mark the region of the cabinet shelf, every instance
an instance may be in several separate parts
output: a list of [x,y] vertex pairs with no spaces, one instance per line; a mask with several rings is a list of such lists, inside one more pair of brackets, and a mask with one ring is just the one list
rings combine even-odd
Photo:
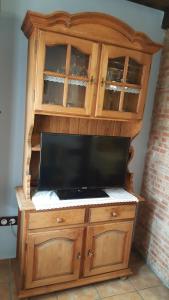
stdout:
[[117,85],[110,83],[112,84],[107,84],[106,82],[106,85],[105,89],[107,90],[111,90],[121,92],[123,92],[135,94],[139,94],[141,89],[140,88],[130,87],[126,85],[127,86],[121,86]]
[[87,77],[71,75],[66,76],[65,74],[55,72],[51,71],[44,71],[44,80],[47,81],[59,83],[64,83],[66,78],[67,80],[68,78],[68,84],[80,86],[86,86],[89,79]]
[[[69,76],[68,80],[68,84],[72,85],[81,86],[85,86],[86,88],[87,84],[87,80],[80,79],[77,77],[73,77],[75,78],[71,77],[71,79]],[[65,79],[66,78],[61,77],[57,77],[46,75],[45,74],[44,80],[47,81],[59,83],[63,83],[64,85]]]

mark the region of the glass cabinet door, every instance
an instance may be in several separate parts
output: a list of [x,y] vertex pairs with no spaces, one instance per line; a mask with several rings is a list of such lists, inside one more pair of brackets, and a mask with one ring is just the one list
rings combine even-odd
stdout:
[[38,66],[39,74],[37,88],[38,94],[37,92],[36,109],[39,110],[44,110],[50,112],[85,115],[90,115],[91,112],[96,72],[98,45],[92,42],[79,40],[79,39],[52,33],[44,33],[42,36],[38,51]]
[[99,116],[113,118],[120,118],[124,119],[141,118],[143,111],[144,107],[145,95],[145,91],[148,79],[149,71],[151,60],[150,56],[136,51],[110,46],[103,45],[102,49],[98,91],[97,96],[97,100],[95,116]]

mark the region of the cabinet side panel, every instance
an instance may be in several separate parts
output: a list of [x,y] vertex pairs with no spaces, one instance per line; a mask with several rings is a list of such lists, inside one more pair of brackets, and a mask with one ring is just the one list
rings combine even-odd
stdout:
[[25,130],[24,147],[24,151],[23,182],[23,187],[26,198],[31,196],[30,195],[30,180],[29,169],[31,154],[31,140],[32,132],[34,124],[34,101],[35,87],[36,65],[36,51],[37,46],[36,41],[37,31],[35,31],[32,35],[29,40],[28,51],[28,61],[27,82],[26,101],[25,122]]

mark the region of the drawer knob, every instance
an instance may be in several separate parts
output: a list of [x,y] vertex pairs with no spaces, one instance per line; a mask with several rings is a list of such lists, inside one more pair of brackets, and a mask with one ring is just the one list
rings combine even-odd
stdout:
[[77,259],[80,260],[81,258],[81,253],[79,253],[81,252],[77,253]]
[[94,256],[94,251],[90,249],[88,251],[88,256],[90,257]]
[[59,217],[57,217],[56,220],[57,223],[61,223],[64,222],[64,219]]
[[117,214],[114,210],[111,214],[112,217],[117,217]]

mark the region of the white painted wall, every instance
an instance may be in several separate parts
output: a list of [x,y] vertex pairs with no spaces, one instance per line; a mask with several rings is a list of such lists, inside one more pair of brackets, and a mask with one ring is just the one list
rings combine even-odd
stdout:
[[[0,115],[0,216],[17,214],[17,209],[14,186],[21,184],[23,151],[24,125],[25,94],[26,76],[27,41],[20,29],[25,14],[27,10],[33,10],[41,12],[48,13],[59,10],[71,12],[86,11],[98,11],[108,13],[124,21],[137,30],[147,33],[151,38],[157,42],[163,41],[163,32],[161,28],[163,13],[158,11],[131,3],[125,0],[84,0],[86,1],[78,0],[28,0],[1,0],[0,25],[0,108],[3,112]],[[141,133],[134,142],[136,153],[131,167],[135,174],[135,186],[137,191],[139,191],[141,182],[142,175],[147,142],[154,96],[159,64],[160,55],[158,53],[154,58],[151,73],[149,86],[148,97],[144,118],[144,125]],[[9,228],[0,227],[0,258],[15,257],[15,240]]]

